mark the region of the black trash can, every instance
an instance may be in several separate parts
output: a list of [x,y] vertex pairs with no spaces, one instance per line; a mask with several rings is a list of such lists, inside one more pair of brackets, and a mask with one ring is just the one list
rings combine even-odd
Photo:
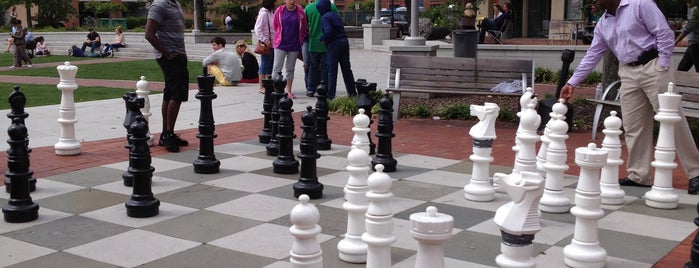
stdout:
[[453,47],[454,57],[476,58],[477,54],[478,32],[477,30],[453,30],[452,33],[452,43]]

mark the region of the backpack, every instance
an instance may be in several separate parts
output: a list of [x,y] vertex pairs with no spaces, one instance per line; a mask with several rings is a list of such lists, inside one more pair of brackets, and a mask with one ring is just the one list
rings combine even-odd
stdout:
[[68,51],[69,56],[76,57],[83,57],[84,55],[84,51],[80,48],[76,47],[78,46],[73,45]]

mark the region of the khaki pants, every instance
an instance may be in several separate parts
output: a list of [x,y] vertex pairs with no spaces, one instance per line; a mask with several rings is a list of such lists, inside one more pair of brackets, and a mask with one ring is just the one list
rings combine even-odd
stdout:
[[[651,185],[651,163],[654,151],[653,134],[654,116],[658,109],[658,94],[667,92],[667,85],[672,79],[673,71],[661,71],[656,59],[644,65],[632,67],[620,63],[618,74],[621,80],[621,108],[625,138],[628,154],[627,170],[629,179],[641,184]],[[675,141],[678,157],[689,178],[699,176],[699,153],[692,137],[686,118],[676,124],[675,135]],[[680,108],[680,115],[684,117]]]

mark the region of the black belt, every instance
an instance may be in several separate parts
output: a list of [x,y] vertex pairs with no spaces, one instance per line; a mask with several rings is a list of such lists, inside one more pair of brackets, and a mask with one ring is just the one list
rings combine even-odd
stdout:
[[646,51],[645,51],[639,56],[637,61],[632,62],[625,64],[628,66],[632,67],[644,65],[646,64],[652,60],[658,57],[658,53],[657,49],[653,48],[653,49]]

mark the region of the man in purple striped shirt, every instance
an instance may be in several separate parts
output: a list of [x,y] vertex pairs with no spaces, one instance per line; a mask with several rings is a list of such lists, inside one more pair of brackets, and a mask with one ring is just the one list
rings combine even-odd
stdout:
[[[620,181],[620,185],[648,187],[652,184],[650,171],[653,148],[653,117],[658,108],[658,94],[665,92],[673,74],[669,69],[674,45],[674,33],[669,27],[665,17],[654,2],[645,0],[597,0],[596,4],[599,10],[605,10],[594,31],[594,39],[573,75],[562,89],[561,98],[568,99],[572,97],[576,86],[590,73],[608,50],[615,54],[620,63],[618,74],[621,80],[621,109],[628,153],[627,169],[628,175]],[[676,126],[675,136],[678,156],[690,180],[688,194],[697,194],[699,190],[699,152],[694,142],[686,120],[681,120]]]

